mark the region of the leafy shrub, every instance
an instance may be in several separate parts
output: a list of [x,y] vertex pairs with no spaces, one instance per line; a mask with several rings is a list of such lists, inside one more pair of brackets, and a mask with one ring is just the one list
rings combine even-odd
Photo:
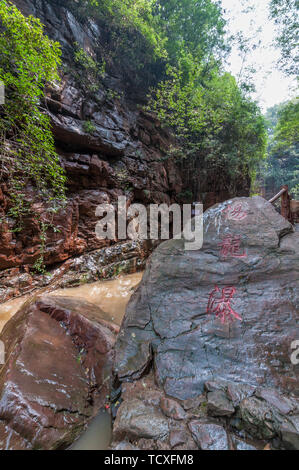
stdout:
[[93,134],[95,132],[96,128],[95,124],[91,121],[85,121],[83,125],[84,131],[90,134]]
[[0,107],[0,148],[2,172],[2,177],[9,176],[10,193],[12,201],[11,215],[18,218],[28,209],[29,201],[25,201],[24,188],[29,181],[33,182],[39,190],[39,195],[44,196],[55,205],[57,201],[64,199],[64,189],[65,177],[56,153],[49,118],[43,111],[41,107],[41,101],[44,97],[45,84],[59,79],[57,68],[60,63],[60,49],[59,44],[50,40],[43,32],[43,27],[39,20],[31,16],[26,19],[14,5],[4,0],[0,0],[0,26],[1,30],[0,39],[0,79],[4,82],[6,91],[5,104]]
[[89,53],[85,51],[81,48],[77,48],[74,54],[74,58],[75,62],[79,68],[79,74],[76,69],[74,73],[76,78],[82,87],[86,92],[93,92],[97,91],[100,85],[100,81],[105,75],[105,70],[106,64],[104,59],[101,64],[96,61]]
[[228,73],[221,74],[215,64],[207,76],[203,76],[203,66],[193,64],[193,72],[187,81],[183,70],[169,67],[167,80],[161,82],[157,88],[152,90],[146,110],[156,113],[161,121],[175,132],[180,145],[176,150],[177,157],[197,158],[202,157],[208,162],[208,166],[225,166],[227,171],[235,178],[237,172],[246,172],[248,167],[254,172],[257,162],[265,156],[266,144],[266,129],[264,120],[257,105],[244,95],[238,87],[234,78]]
[[271,190],[273,193],[278,191],[282,185],[287,184],[291,193],[294,198],[298,198],[299,162],[298,121],[299,123],[298,115],[299,105],[298,98],[279,105],[276,105],[268,110],[266,115],[268,126],[269,139],[268,152],[268,157],[264,163],[260,166],[260,178],[262,178],[267,189]]
[[298,76],[298,34],[299,12],[299,7],[298,0],[271,0],[269,5],[270,9],[270,17],[274,20],[277,29],[276,42],[277,46],[281,49],[281,56],[279,62],[280,68],[289,75]]

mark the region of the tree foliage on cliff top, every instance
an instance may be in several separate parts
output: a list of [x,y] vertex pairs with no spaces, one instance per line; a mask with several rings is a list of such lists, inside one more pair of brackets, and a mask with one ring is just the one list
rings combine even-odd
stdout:
[[[130,64],[133,64],[134,80],[138,84],[138,74],[143,81],[144,87],[151,85],[150,99],[146,109],[150,112],[154,111],[165,126],[172,128],[178,138],[179,146],[176,155],[193,156],[205,155],[209,157],[211,164],[223,164],[232,170],[243,171],[246,164],[253,168],[256,162],[265,155],[266,143],[266,131],[262,115],[257,105],[250,100],[243,89],[241,90],[232,76],[222,71],[221,58],[230,49],[225,40],[225,21],[223,17],[220,2],[209,0],[83,0],[75,1],[76,5],[74,11],[77,15],[96,18],[105,22],[110,18],[109,27],[116,28],[117,36],[113,36],[112,46],[117,47],[116,55],[127,64],[131,73]],[[150,69],[152,73],[151,80],[145,79]],[[140,33],[137,41],[135,32]]]
[[276,149],[283,148],[294,146],[298,145],[299,137],[299,98],[288,101],[279,111],[278,116],[278,121],[277,125],[275,129],[274,139],[276,143]]
[[176,59],[182,47],[186,48],[194,55],[200,54],[203,58],[210,54],[227,47],[224,41],[224,31],[225,23],[219,1],[205,0],[71,0],[64,3],[82,20],[92,18],[102,22],[104,26],[108,24],[110,28],[129,32],[138,31],[144,39],[144,47],[148,43],[154,56],[172,59]]
[[270,14],[276,25],[277,29],[277,35],[276,42],[281,51],[280,67],[288,74],[298,76],[298,65],[299,61],[298,52],[298,39],[299,17],[299,0],[271,0],[270,5]]
[[[256,105],[239,89],[234,78],[221,70],[221,56],[229,48],[224,40],[225,24],[219,2],[210,0],[90,0],[62,0],[66,7],[71,9],[78,18],[87,23],[92,19],[103,26],[114,60],[123,61],[136,83],[143,83],[145,88],[151,84],[152,88],[149,110],[157,113],[164,124],[173,128],[181,146],[181,153],[193,156],[207,154],[211,160],[230,163],[234,167],[255,161],[263,155],[265,146],[265,135],[261,116]],[[40,101],[44,94],[44,83],[58,79],[57,66],[60,62],[59,45],[45,37],[40,21],[32,17],[25,18],[14,6],[5,0],[0,0],[1,40],[0,78],[5,82],[7,89],[7,101],[1,112],[2,155],[9,149],[16,156],[12,179],[15,183],[13,194],[22,195],[22,180],[18,178],[21,170],[43,191],[50,187],[54,199],[63,195],[64,178],[55,150],[48,117],[41,111]]]
[[268,158],[261,167],[260,174],[264,180],[266,188],[270,190],[274,193],[278,191],[283,184],[287,184],[292,195],[297,199],[299,199],[299,128],[299,103],[298,99],[294,99],[287,102],[275,106],[267,110],[266,117],[268,124],[269,141],[268,150]]
[[127,76],[132,78],[131,82],[138,86],[145,86],[157,84],[165,75],[167,64],[176,65],[181,56],[188,53],[200,60],[206,60],[213,55],[218,57],[228,48],[224,40],[225,24],[219,3],[211,0],[69,0],[64,3],[81,21],[87,22],[91,19],[96,20],[101,25],[106,37],[106,46],[114,61],[127,72]]
[[248,166],[253,173],[258,161],[265,156],[266,142],[266,132],[264,120],[257,105],[245,96],[238,86],[235,79],[228,73],[220,73],[216,67],[203,77],[199,66],[191,78],[187,81],[183,78],[183,72],[173,68],[168,71],[168,79],[159,84],[158,88],[153,90],[147,107],[147,111],[154,111],[162,122],[175,130],[180,146],[177,153],[183,157],[202,157],[207,166],[222,166],[236,179],[238,171],[246,174]]
[[44,94],[45,84],[59,79],[57,67],[60,63],[60,48],[59,44],[50,40],[44,34],[42,25],[38,19],[31,16],[25,18],[13,4],[4,0],[0,0],[0,79],[5,85],[5,104],[0,107],[0,138],[1,172],[2,176],[9,177],[10,194],[14,204],[11,210],[11,215],[20,216],[26,209],[26,204],[30,201],[25,201],[23,189],[27,181],[32,181],[48,199],[63,199],[65,178],[56,153],[48,116],[40,110],[40,101]]

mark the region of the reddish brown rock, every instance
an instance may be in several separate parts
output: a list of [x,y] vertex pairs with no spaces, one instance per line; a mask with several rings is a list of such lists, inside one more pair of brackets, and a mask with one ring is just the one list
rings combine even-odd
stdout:
[[117,243],[109,247],[104,247],[66,261],[62,264],[49,270],[46,275],[42,276],[38,273],[31,271],[28,266],[8,269],[0,271],[0,297],[1,301],[5,302],[16,296],[27,294],[36,291],[39,293],[41,288],[47,292],[61,288],[78,286],[84,283],[112,278],[121,273],[133,273],[144,269],[147,257],[150,255],[155,245],[147,240],[142,243],[133,241]]
[[[33,204],[32,213],[25,217],[23,220],[22,230],[17,234],[13,232],[15,223],[13,219],[9,218],[5,223],[1,225],[0,236],[0,270],[12,267],[24,265],[33,265],[41,255],[41,249],[42,223],[47,227],[46,234],[47,240],[44,259],[46,264],[51,264],[64,261],[69,258],[70,254],[75,255],[79,255],[85,250],[87,245],[83,238],[78,234],[79,214],[78,202],[76,199],[68,200],[67,206],[54,215],[46,211],[47,205],[41,202]],[[28,190],[27,198],[33,198],[33,189]],[[5,195],[8,202],[8,191]],[[52,227],[56,227],[54,231]]]
[[176,420],[182,420],[186,419],[186,414],[184,410],[177,401],[167,398],[163,397],[160,402],[160,406],[164,414],[168,417],[172,418]]
[[229,446],[227,434],[224,428],[218,424],[212,423],[203,423],[199,421],[192,421],[189,426],[192,435],[198,446],[202,450],[229,450]]
[[86,302],[79,302],[66,298],[51,298],[43,297],[26,303],[22,308],[6,325],[0,337],[5,345],[5,363],[0,372],[0,449],[62,449],[68,447],[83,430],[90,418],[104,405],[109,388],[113,348],[116,328],[108,322],[109,318],[101,310]]

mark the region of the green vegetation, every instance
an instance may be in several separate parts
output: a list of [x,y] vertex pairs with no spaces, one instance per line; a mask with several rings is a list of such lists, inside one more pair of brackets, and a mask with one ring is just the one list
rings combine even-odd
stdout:
[[49,40],[44,34],[42,25],[38,19],[31,17],[25,18],[15,6],[4,0],[0,0],[0,22],[1,26],[0,45],[0,79],[5,85],[5,104],[0,107],[0,131],[1,175],[8,181],[12,203],[10,211],[10,215],[20,220],[23,214],[30,210],[30,202],[25,199],[24,188],[28,182],[34,183],[39,190],[38,196],[45,197],[52,207],[57,207],[58,201],[64,200],[64,188],[65,178],[56,153],[48,116],[41,109],[41,101],[44,96],[44,89],[46,82],[52,82],[59,79],[57,69],[60,62],[60,49],[59,44]]
[[153,2],[153,9],[157,23],[164,39],[165,47],[167,51],[168,57],[172,65],[176,65],[181,58],[189,59],[194,58],[200,61],[207,63],[212,56],[219,56],[228,49],[224,41],[225,26],[225,22],[222,16],[222,11],[219,2],[208,0],[158,0]]
[[83,127],[84,131],[90,134],[93,134],[95,132],[96,128],[95,124],[91,121],[85,121],[83,125]]
[[134,90],[146,86],[153,85],[164,71],[162,65],[165,61],[167,54],[164,46],[165,40],[159,32],[157,21],[153,14],[153,0],[61,0],[63,4],[82,22],[87,22],[90,17],[100,25],[102,33],[102,40],[106,65],[114,64],[121,71],[127,81],[134,86]]
[[287,184],[291,193],[294,198],[299,199],[299,143],[298,139],[299,131],[299,121],[298,117],[299,109],[299,103],[297,98],[286,103],[274,106],[268,110],[266,116],[268,124],[269,139],[268,152],[268,158],[262,166],[261,173],[264,178],[266,188],[273,188],[276,192],[283,184]]
[[[170,158],[200,158],[208,161],[210,166],[224,168],[235,177],[249,167],[253,175],[257,161],[265,156],[266,134],[263,118],[256,104],[250,100],[246,84],[240,87],[232,76],[224,71],[221,64],[223,56],[229,48],[225,40],[225,23],[219,1],[205,0],[62,0],[62,4],[71,10],[80,21],[87,24],[91,18],[101,26],[101,47],[92,55],[77,45],[74,54],[74,62],[78,79],[87,93],[97,91],[109,67],[117,67],[124,77],[128,92],[135,97],[139,92],[144,105],[148,93],[146,111],[157,114],[163,125],[171,128],[177,137],[177,146],[169,151]],[[57,69],[60,64],[60,46],[45,36],[40,21],[32,17],[25,18],[13,5],[5,0],[0,0],[1,37],[0,78],[6,84],[6,103],[1,108],[0,138],[2,167],[5,175],[10,175],[11,194],[13,202],[10,214],[17,218],[29,209],[24,194],[24,186],[31,181],[39,189],[38,196],[47,198],[56,208],[59,201],[63,200],[65,178],[55,151],[49,119],[42,109],[45,84],[59,79]],[[92,121],[86,121],[84,125],[86,132],[93,133],[94,127]],[[106,91],[107,97],[115,97],[113,90]]]
[[234,78],[228,73],[219,74],[217,68],[203,80],[199,67],[185,85],[182,76],[182,72],[173,69],[169,70],[169,79],[161,83],[153,93],[147,109],[155,111],[162,122],[175,129],[180,145],[176,155],[196,158],[200,156],[205,157],[210,166],[224,166],[234,177],[237,171],[246,171],[246,165],[253,172],[258,161],[265,156],[266,140],[266,134],[264,121],[256,104],[249,100],[238,87]]
[[271,0],[270,7],[271,16],[274,20],[277,27],[277,44],[281,50],[281,57],[280,64],[282,69],[288,74],[298,76],[298,36],[299,14],[299,5],[298,0]]
[[278,116],[278,120],[274,135],[275,145],[276,150],[283,149],[288,147],[292,147],[298,145],[299,127],[299,99],[295,99],[290,101],[283,106],[279,112]]
[[106,64],[104,60],[101,64],[100,64],[85,51],[77,46],[74,55],[74,60],[77,67],[74,72],[75,77],[83,89],[87,92],[94,92],[98,90],[100,85],[100,81],[105,75],[105,68]]
[[[283,184],[288,184],[290,190],[294,198],[299,199],[299,143],[298,139],[299,131],[299,102],[297,98],[280,105],[278,105],[268,110],[267,115],[269,126],[268,160],[263,170],[266,185],[274,186],[277,190]],[[277,37],[276,42],[281,51],[281,57],[279,63],[280,67],[287,75],[298,77],[298,39],[299,5],[298,0],[271,0],[270,5],[270,10],[271,16],[274,20],[277,27]]]
[[145,90],[150,89],[146,110],[157,114],[163,125],[171,128],[178,138],[178,146],[169,150],[169,158],[203,158],[209,161],[209,165],[224,168],[236,178],[238,172],[247,171],[248,165],[253,176],[258,161],[265,156],[266,144],[266,130],[263,118],[257,105],[251,101],[247,94],[250,87],[245,84],[240,88],[233,77],[222,70],[221,58],[229,49],[225,41],[225,23],[219,2],[210,0],[87,0],[73,1],[70,6],[76,16],[85,22],[90,16],[104,26],[109,24],[105,51],[107,63],[111,60],[119,66],[135,90],[141,87]]

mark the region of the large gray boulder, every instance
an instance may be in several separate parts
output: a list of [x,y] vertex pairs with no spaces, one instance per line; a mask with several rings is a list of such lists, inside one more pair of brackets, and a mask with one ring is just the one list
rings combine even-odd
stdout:
[[215,378],[256,386],[273,387],[283,392],[299,393],[298,367],[291,363],[291,343],[299,337],[299,285],[298,281],[299,259],[299,235],[287,221],[279,215],[271,205],[261,197],[237,198],[217,205],[207,211],[204,217],[204,245],[200,251],[184,251],[184,240],[170,240],[160,245],[152,255],[141,284],[129,303],[116,348],[115,371],[121,381],[140,377],[153,358],[157,380],[168,395],[182,399],[194,397],[201,393],[204,383]]
[[184,240],[171,240],[160,245],[154,252],[149,262],[142,281],[129,303],[117,342],[114,369],[120,382],[137,381],[152,369],[157,383],[163,393],[180,401],[194,400],[204,392],[206,396],[208,415],[215,417],[228,416],[233,428],[265,441],[274,440],[279,447],[299,448],[298,416],[299,412],[299,366],[291,363],[292,343],[299,338],[299,285],[298,281],[299,259],[299,233],[261,197],[233,199],[212,207],[204,214],[204,244],[200,251],[184,251]]

